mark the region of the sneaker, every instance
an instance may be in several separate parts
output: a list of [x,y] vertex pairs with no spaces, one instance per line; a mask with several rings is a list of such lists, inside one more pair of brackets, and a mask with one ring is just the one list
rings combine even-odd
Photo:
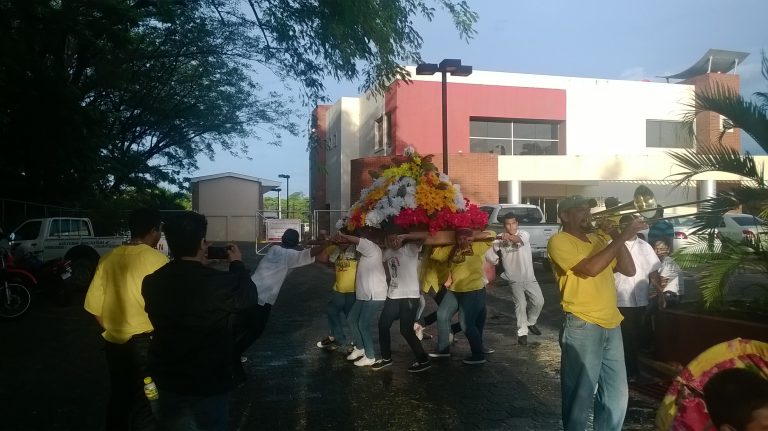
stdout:
[[518,344],[524,346],[528,345],[527,344],[527,335],[521,335],[523,336],[518,336]]
[[427,369],[431,368],[431,363],[428,359],[424,362],[415,362],[408,368],[408,372],[415,373],[427,370]]
[[414,323],[414,330],[416,335],[419,340],[423,340],[424,336],[423,331],[423,327],[418,323]]
[[450,352],[446,349],[447,350],[429,353],[428,356],[432,358],[447,358],[451,356]]
[[453,332],[449,332],[449,337],[448,335],[449,340],[449,344],[452,344],[456,342],[454,333]]
[[487,347],[483,347],[483,353],[486,354],[490,354],[495,353],[495,350],[491,348]]
[[352,352],[345,358],[348,360],[353,361],[357,360],[362,357],[364,357],[365,353],[364,350],[360,349],[354,348]]
[[392,364],[392,360],[390,359],[380,359],[375,362],[371,367],[374,370],[379,370]]
[[362,357],[355,361],[354,364],[356,366],[361,366],[359,367],[365,366],[369,366],[373,365],[376,361],[375,358],[369,358],[365,356],[362,356]]
[[529,331],[530,332],[535,335],[539,336],[541,335],[541,331],[539,329],[536,325],[531,325],[527,327]]
[[486,359],[480,357],[471,356],[466,358],[461,361],[465,364],[472,365],[477,365],[486,363]]
[[246,363],[248,360],[249,359],[245,356],[241,356],[240,358],[240,362],[242,363]]
[[336,344],[335,339],[331,339],[330,336],[326,336],[324,339],[316,343],[317,348],[326,348],[330,346],[332,346]]

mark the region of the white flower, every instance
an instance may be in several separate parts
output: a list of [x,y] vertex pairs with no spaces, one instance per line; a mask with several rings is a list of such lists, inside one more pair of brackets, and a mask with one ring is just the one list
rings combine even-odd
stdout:
[[414,193],[407,193],[405,197],[403,198],[404,202],[404,207],[408,208],[413,209],[417,208],[417,203],[415,195],[415,191]]
[[405,156],[410,157],[415,153],[415,149],[411,146],[405,148],[404,153]]
[[462,210],[466,208],[466,202],[464,201],[464,197],[461,191],[460,185],[456,184],[453,185],[454,189],[454,203],[456,207],[458,210]]
[[335,225],[336,229],[339,230],[343,229],[345,226],[347,221],[347,217],[343,217],[337,221]]
[[439,176],[438,174],[439,181],[451,184],[451,182],[448,176],[444,173],[439,173]]

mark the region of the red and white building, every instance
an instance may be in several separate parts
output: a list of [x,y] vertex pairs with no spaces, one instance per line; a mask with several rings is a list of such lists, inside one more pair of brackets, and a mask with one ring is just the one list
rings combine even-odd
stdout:
[[[695,147],[695,142],[680,126],[698,87],[720,83],[739,90],[739,76],[730,72],[747,54],[712,49],[699,62],[686,71],[668,78],[683,79],[677,83],[617,80],[477,71],[466,77],[447,76],[447,128],[450,178],[461,185],[464,194],[475,203],[533,203],[541,206],[550,222],[555,222],[557,201],[575,193],[601,200],[612,195],[628,202],[639,183],[651,187],[661,203],[685,202],[714,193],[719,181],[736,179],[720,173],[706,174],[688,187],[673,190],[670,176],[679,170],[666,152]],[[310,207],[317,212],[319,228],[331,229],[341,210],[346,210],[358,198],[359,190],[372,182],[368,172],[386,163],[388,155],[402,154],[410,145],[422,154],[435,154],[434,163],[442,169],[442,144],[441,75],[419,76],[411,66],[412,82],[394,81],[383,96],[364,95],[342,98],[332,105],[320,105],[314,110],[315,148],[310,153]],[[701,114],[695,123],[699,142],[717,140],[723,121],[717,114]],[[739,132],[727,132],[724,143],[740,150]],[[677,208],[683,213],[693,209]]]

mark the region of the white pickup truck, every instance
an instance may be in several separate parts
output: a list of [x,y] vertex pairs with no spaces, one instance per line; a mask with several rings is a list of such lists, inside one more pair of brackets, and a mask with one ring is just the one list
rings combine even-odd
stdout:
[[66,217],[55,218],[30,219],[24,222],[13,231],[14,248],[18,248],[25,253],[29,253],[42,261],[47,261],[63,257],[71,262],[72,273],[71,282],[77,285],[87,285],[92,277],[100,256],[127,241],[125,236],[95,237],[90,219],[86,218]]
[[508,213],[513,213],[517,215],[520,229],[527,231],[530,235],[530,243],[532,250],[533,259],[542,263],[548,266],[547,245],[548,241],[551,236],[558,232],[559,225],[545,223],[545,218],[543,213],[538,206],[529,204],[492,204],[480,206],[480,209],[489,215],[489,229],[499,233],[504,232],[504,216]]

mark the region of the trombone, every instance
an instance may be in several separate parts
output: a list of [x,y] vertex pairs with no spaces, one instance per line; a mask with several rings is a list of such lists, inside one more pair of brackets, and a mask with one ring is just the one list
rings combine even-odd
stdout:
[[720,215],[729,209],[732,209],[738,206],[738,202],[732,197],[722,196],[692,201],[666,206],[656,204],[655,196],[652,190],[644,185],[640,185],[635,189],[632,201],[610,208],[600,211],[591,214],[593,228],[597,228],[605,219],[621,216],[630,215],[643,218],[647,223],[654,223],[659,221],[672,219],[681,217],[682,215],[663,217],[663,210],[670,208],[692,205],[707,202],[713,202],[720,201],[725,204],[721,207],[725,210],[717,209],[707,210],[683,215],[687,217],[691,217],[713,215]]

